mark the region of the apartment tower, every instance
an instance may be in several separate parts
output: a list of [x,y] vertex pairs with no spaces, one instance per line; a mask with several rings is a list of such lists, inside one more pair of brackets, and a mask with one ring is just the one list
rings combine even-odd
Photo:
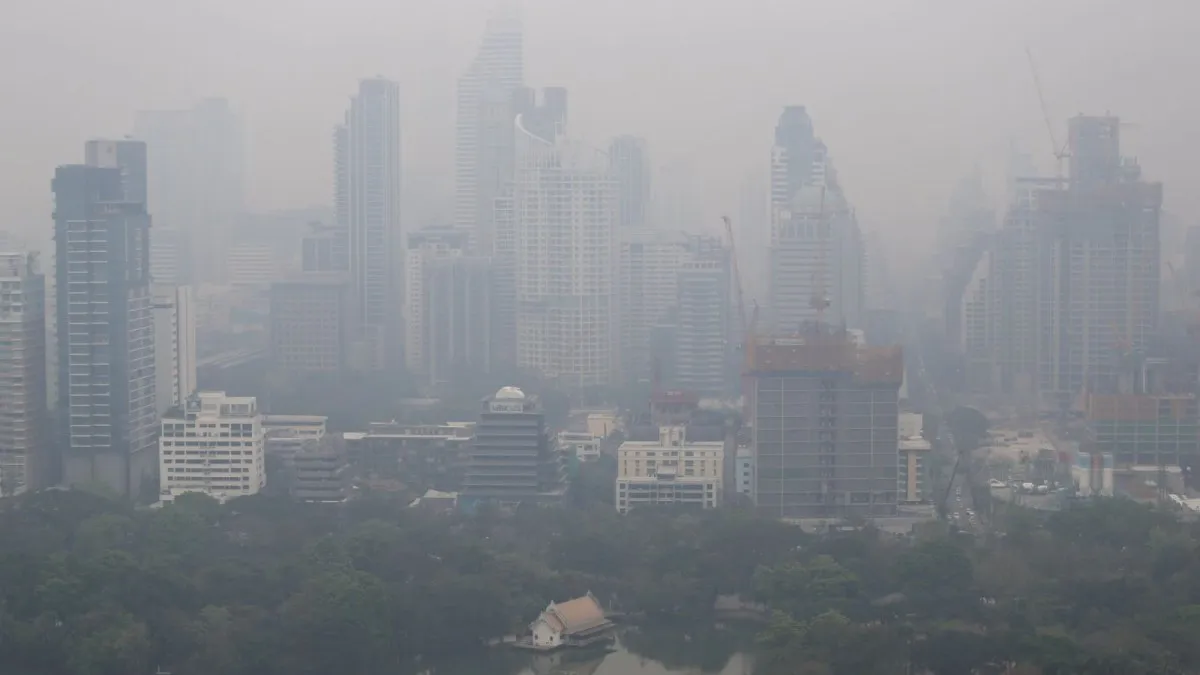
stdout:
[[349,264],[361,334],[366,343],[368,367],[376,370],[399,367],[403,338],[401,329],[403,304],[400,245],[403,241],[400,216],[401,166],[400,150],[399,89],[396,83],[382,78],[362,79],[357,95],[353,96],[343,124],[335,130],[335,201],[339,224],[349,235]]
[[144,199],[135,201],[139,185],[118,167],[70,165],[57,168],[53,184],[55,199],[56,295],[59,398],[58,410],[64,480],[67,484],[101,483],[122,496],[139,496],[142,482],[153,474],[157,415],[155,389],[155,349],[149,267],[149,219]]

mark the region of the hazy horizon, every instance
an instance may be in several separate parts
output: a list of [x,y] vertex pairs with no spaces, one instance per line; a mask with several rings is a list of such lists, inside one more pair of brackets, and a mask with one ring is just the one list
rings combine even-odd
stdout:
[[[1188,44],[1189,11],[1182,0],[1161,0],[1148,9],[1108,0],[982,2],[847,0],[838,3],[680,0],[527,0],[522,3],[528,86],[564,85],[571,93],[571,133],[601,147],[623,132],[647,137],[655,167],[684,165],[695,178],[702,220],[694,229],[717,232],[721,212],[737,215],[741,185],[751,171],[766,172],[774,123],[783,105],[807,105],[866,231],[880,230],[890,241],[922,241],[932,234],[955,182],[977,163],[983,168],[993,202],[999,203],[1009,142],[1016,139],[1045,171],[1052,171],[1051,149],[1025,54],[1026,44],[1034,52],[1058,142],[1065,141],[1065,119],[1073,114],[1113,112],[1132,124],[1123,131],[1125,153],[1140,156],[1146,178],[1166,183],[1166,208],[1191,225],[1200,217],[1200,195],[1187,187],[1200,180],[1200,166],[1187,153],[1200,147],[1200,97],[1191,86],[1191,66],[1200,65],[1200,46]],[[205,97],[226,97],[243,113],[247,134],[247,195],[249,209],[260,210],[327,204],[332,199],[331,134],[360,78],[379,75],[397,80],[401,86],[407,225],[450,221],[455,81],[473,56],[495,0],[408,1],[382,8],[361,0],[336,3],[296,0],[282,14],[269,0],[125,1],[111,5],[53,0],[23,6],[17,18],[0,27],[9,56],[0,65],[9,103],[0,112],[6,150],[0,154],[0,227],[40,242],[51,235],[50,179],[55,165],[81,162],[84,139],[129,134],[137,110],[184,108]]]

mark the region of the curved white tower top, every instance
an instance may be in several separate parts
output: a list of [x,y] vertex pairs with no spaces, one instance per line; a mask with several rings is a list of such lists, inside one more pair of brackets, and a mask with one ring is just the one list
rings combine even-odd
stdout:
[[520,388],[513,386],[505,386],[498,390],[494,398],[500,400],[523,400],[527,397]]

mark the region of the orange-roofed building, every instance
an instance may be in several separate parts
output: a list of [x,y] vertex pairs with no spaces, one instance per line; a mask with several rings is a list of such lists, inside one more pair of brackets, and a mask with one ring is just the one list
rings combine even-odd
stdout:
[[530,623],[531,645],[534,649],[551,650],[566,646],[583,646],[606,636],[613,624],[608,618],[596,598],[589,592],[584,596],[560,603],[550,603],[534,622]]

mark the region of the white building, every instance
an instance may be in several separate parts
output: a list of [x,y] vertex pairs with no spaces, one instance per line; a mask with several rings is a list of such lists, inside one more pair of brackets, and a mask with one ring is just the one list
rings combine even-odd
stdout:
[[585,596],[561,603],[550,603],[537,619],[530,624],[531,646],[536,649],[549,651],[564,646],[582,646],[593,640],[606,634],[614,625],[606,616],[597,599],[590,592]]
[[155,347],[156,400],[160,417],[172,407],[180,405],[197,389],[196,323],[194,299],[191,286],[176,286],[152,285]]
[[566,112],[566,91],[547,90],[545,107],[516,117],[516,173],[513,185],[516,248],[517,364],[571,388],[610,384],[614,374],[616,330],[614,269],[617,182],[608,172],[607,155],[562,138]]
[[353,96],[343,124],[335,129],[335,197],[338,225],[349,232],[349,263],[354,293],[354,301],[360,324],[356,334],[362,335],[368,346],[369,366],[376,369],[393,365],[403,344],[401,331],[403,302],[400,251],[396,244],[403,241],[400,212],[401,176],[401,152],[399,110],[399,86],[383,77],[361,80],[357,95]]
[[558,443],[561,450],[567,453],[572,454],[581,462],[596,461],[601,455],[601,447],[602,439],[588,432],[575,432],[563,430],[558,433]]
[[719,505],[721,497],[724,450],[723,441],[692,443],[687,442],[684,426],[661,426],[658,442],[627,441],[618,448],[618,473],[615,486],[617,511],[624,514],[634,507],[645,505],[685,504],[703,508],[714,508]]
[[287,415],[273,414],[263,416],[262,423],[264,434],[264,450],[267,455],[280,458],[289,461],[306,447],[320,447],[326,435],[327,417],[318,415]]
[[491,255],[495,245],[493,204],[512,177],[513,109],[513,94],[523,83],[523,37],[520,19],[515,13],[502,11],[489,20],[476,56],[458,81],[455,150],[455,225],[473,234],[474,250],[483,255]]
[[48,426],[46,357],[45,278],[39,269],[36,253],[0,253],[0,351],[0,497],[10,496],[49,485],[46,475],[50,468]]
[[159,441],[160,495],[161,501],[168,502],[187,492],[202,492],[221,501],[260,492],[266,482],[262,417],[254,397],[227,397],[224,392],[198,392],[187,399],[182,407],[174,409],[162,420],[162,431]]

